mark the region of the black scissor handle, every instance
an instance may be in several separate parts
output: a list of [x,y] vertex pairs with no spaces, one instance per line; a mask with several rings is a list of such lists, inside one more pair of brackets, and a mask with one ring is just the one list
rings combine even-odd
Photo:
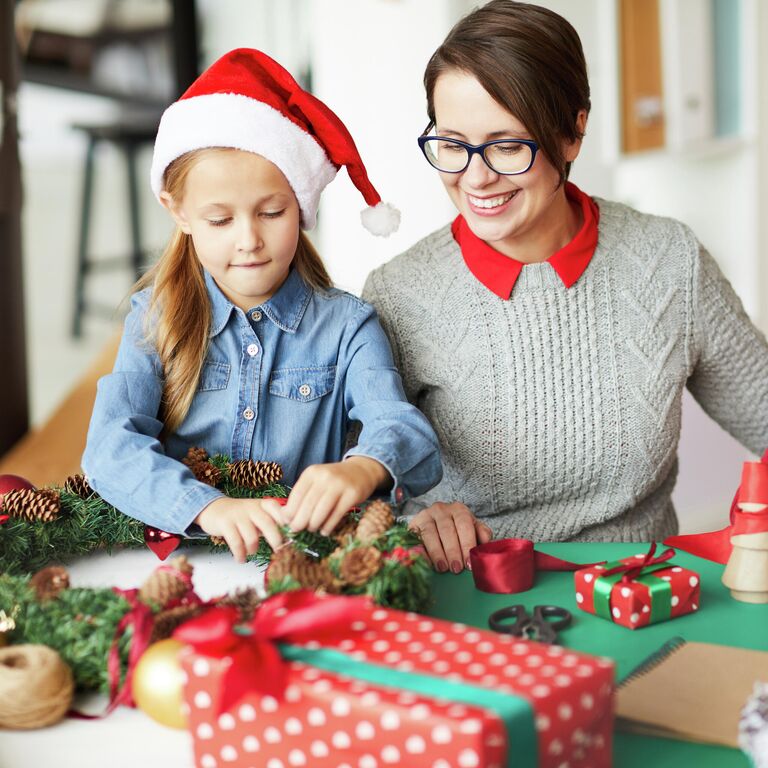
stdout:
[[[489,627],[494,631],[544,643],[554,643],[557,638],[557,631],[570,625],[573,616],[567,609],[556,606],[534,606],[533,617],[529,615],[523,605],[513,605],[493,612],[489,618]],[[514,619],[511,623],[508,619]]]
[[[548,624],[555,631],[566,628],[572,621],[572,614],[567,609],[557,606],[545,605],[547,606],[536,606],[534,609],[534,620],[539,622]],[[549,620],[554,617],[554,621]]]
[[[519,635],[522,625],[531,621],[523,605],[513,605],[498,610],[492,613],[489,617],[489,625],[490,629],[503,634]],[[514,619],[514,621],[506,621],[509,619]]]

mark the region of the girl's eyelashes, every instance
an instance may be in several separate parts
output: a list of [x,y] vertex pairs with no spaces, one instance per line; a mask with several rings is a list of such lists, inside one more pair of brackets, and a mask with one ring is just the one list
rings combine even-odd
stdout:
[[[287,209],[286,208],[276,211],[265,211],[258,213],[261,218],[272,219],[277,218],[283,215]],[[219,227],[224,226],[232,221],[232,217],[225,217],[217,219],[207,219],[207,221],[210,226]]]

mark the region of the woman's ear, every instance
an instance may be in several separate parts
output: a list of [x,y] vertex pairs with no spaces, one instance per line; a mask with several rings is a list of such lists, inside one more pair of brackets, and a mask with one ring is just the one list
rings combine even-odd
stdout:
[[160,202],[168,211],[176,222],[180,229],[186,234],[191,234],[191,229],[188,221],[181,207],[175,199],[166,191],[162,191],[159,196]]
[[564,148],[564,157],[567,162],[573,162],[579,154],[583,137],[585,135],[588,115],[586,110],[582,109],[578,113],[576,117],[575,126],[577,138],[571,142],[566,142]]

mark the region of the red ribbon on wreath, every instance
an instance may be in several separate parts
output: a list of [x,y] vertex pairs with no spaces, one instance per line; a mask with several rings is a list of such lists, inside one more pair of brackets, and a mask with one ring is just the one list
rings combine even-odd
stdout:
[[256,691],[282,699],[287,679],[287,666],[280,654],[277,643],[302,643],[323,636],[334,639],[342,639],[349,636],[351,623],[366,616],[370,612],[371,602],[367,597],[320,596],[308,590],[297,590],[276,595],[263,602],[248,625],[249,635],[235,629],[239,615],[236,609],[229,607],[218,607],[186,622],[174,632],[173,637],[190,646],[198,653],[216,658],[227,658],[231,660],[222,678],[221,687],[214,699],[218,704],[218,714],[232,708],[247,692]]

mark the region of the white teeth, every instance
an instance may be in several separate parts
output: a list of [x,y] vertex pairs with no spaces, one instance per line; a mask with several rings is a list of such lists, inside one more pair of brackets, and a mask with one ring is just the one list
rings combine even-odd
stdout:
[[476,207],[488,209],[498,207],[506,203],[514,196],[515,192],[513,192],[499,197],[482,199],[468,195],[469,200],[472,205]]

